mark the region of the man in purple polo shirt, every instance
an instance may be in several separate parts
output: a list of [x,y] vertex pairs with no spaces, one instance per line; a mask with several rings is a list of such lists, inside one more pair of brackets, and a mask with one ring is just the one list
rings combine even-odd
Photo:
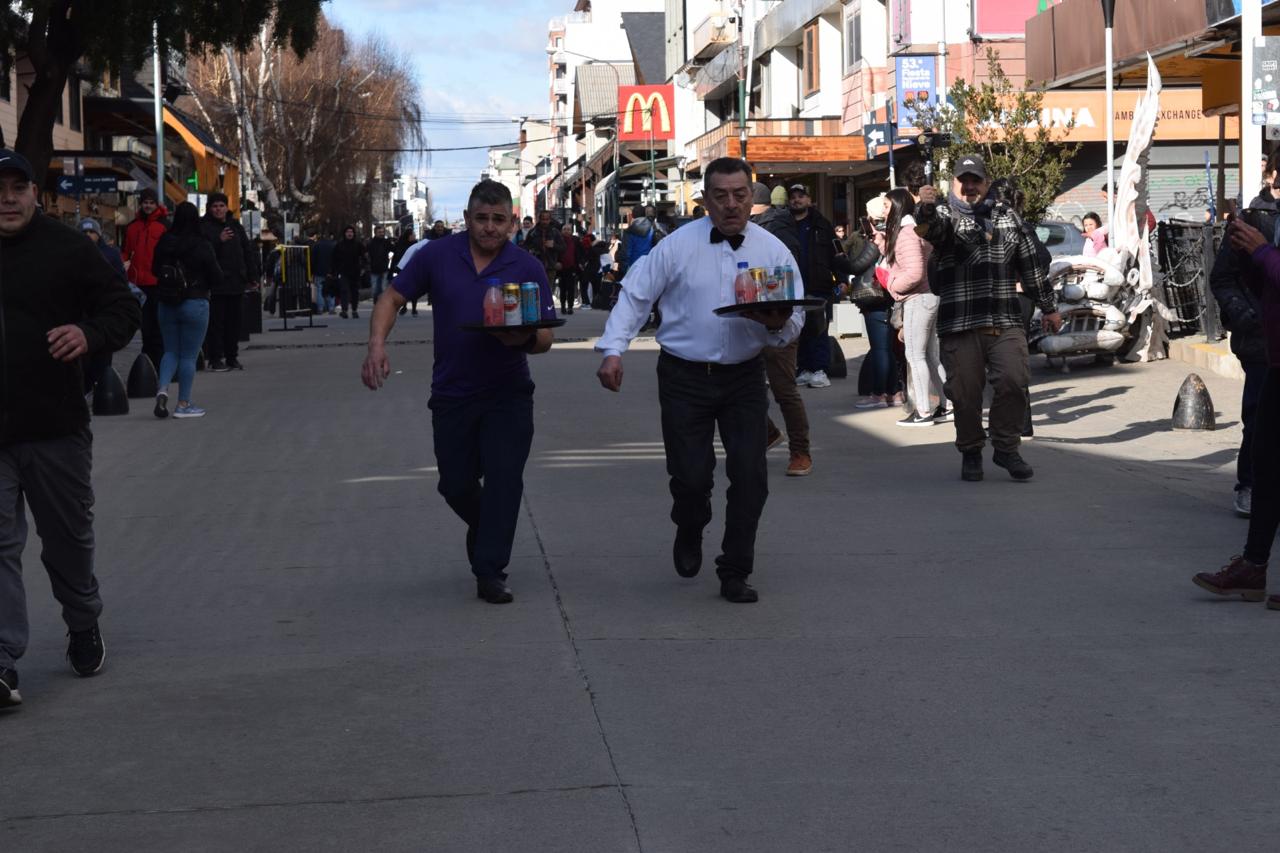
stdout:
[[477,596],[494,605],[513,601],[505,582],[523,493],[523,471],[533,440],[533,386],[526,355],[549,351],[553,340],[552,330],[489,332],[463,331],[461,325],[483,322],[483,298],[489,282],[538,282],[543,319],[555,318],[550,286],[540,262],[508,241],[514,218],[510,190],[495,181],[483,180],[473,188],[465,215],[466,231],[432,241],[415,255],[375,305],[362,379],[366,386],[376,391],[392,372],[385,344],[400,309],[409,302],[430,294],[434,329],[434,363],[430,407],[440,492],[450,507],[467,524],[466,549],[477,582]]

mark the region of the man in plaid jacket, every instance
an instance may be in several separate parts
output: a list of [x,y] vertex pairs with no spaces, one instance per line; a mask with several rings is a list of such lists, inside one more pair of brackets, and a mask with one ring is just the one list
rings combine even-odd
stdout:
[[923,187],[916,215],[918,232],[933,245],[937,269],[936,292],[941,297],[937,325],[946,377],[946,394],[955,407],[956,446],[963,455],[961,478],[971,481],[983,480],[982,450],[986,439],[981,422],[984,387],[989,380],[994,392],[989,418],[990,437],[994,448],[993,463],[1008,470],[1015,480],[1029,480],[1035,472],[1020,456],[1021,434],[1029,401],[1026,390],[1029,380],[1027,340],[1017,295],[1017,283],[1040,306],[1046,330],[1056,331],[1060,324],[1053,290],[1035,256],[1036,247],[1011,207],[993,200],[984,160],[976,154],[960,157],[947,201],[939,204],[936,189]]

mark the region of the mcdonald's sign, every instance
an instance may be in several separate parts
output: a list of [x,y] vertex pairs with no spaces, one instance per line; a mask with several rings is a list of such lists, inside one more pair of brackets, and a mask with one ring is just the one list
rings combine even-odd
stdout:
[[623,86],[618,88],[618,117],[619,127],[618,140],[625,141],[673,140],[675,136],[674,129],[674,85],[651,85],[647,86]]

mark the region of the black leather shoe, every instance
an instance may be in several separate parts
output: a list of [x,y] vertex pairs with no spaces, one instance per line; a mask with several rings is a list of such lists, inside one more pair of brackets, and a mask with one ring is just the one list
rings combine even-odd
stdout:
[[504,604],[513,602],[513,595],[511,591],[501,579],[495,578],[483,578],[477,580],[477,597],[491,604]]
[[1023,481],[1030,480],[1034,475],[1033,469],[1020,455],[1017,451],[1007,452],[995,451],[993,455],[993,463],[1006,469],[1015,480]]
[[676,571],[681,577],[688,578],[694,577],[699,573],[702,563],[702,535],[700,530],[686,531],[678,528],[673,547],[673,560]]
[[961,478],[966,481],[979,481],[983,480],[983,463],[981,450],[963,451],[962,467]]
[[721,581],[720,596],[733,603],[754,603],[758,601],[757,591],[742,578],[729,578]]

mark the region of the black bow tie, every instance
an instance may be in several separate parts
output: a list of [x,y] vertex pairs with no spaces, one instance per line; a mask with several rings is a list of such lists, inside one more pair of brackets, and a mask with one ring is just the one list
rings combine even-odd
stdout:
[[739,249],[745,239],[745,235],[740,233],[735,235],[725,235],[718,229],[713,227],[710,236],[710,242],[713,244],[724,242],[728,242],[733,250]]

